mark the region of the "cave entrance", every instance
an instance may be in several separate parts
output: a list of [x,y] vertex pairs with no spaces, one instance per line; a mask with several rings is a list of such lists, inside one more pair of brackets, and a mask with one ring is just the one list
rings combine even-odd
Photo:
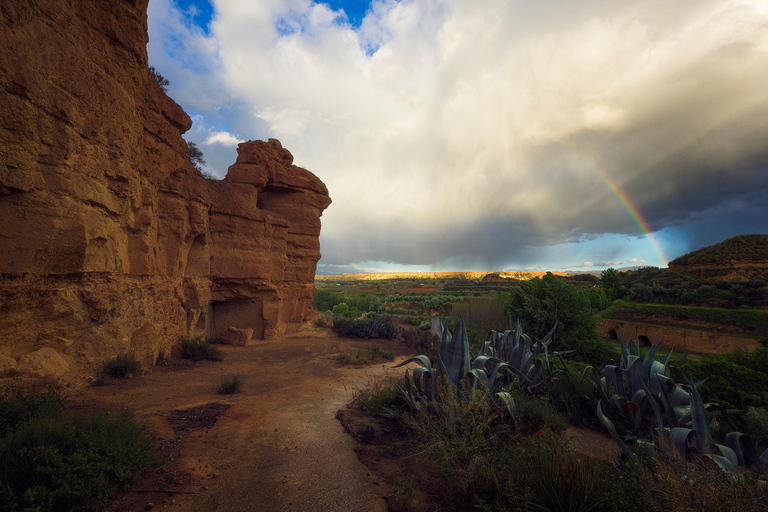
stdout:
[[650,339],[647,336],[643,335],[639,335],[638,338],[639,345],[643,347],[650,347],[651,345]]
[[241,329],[253,329],[253,339],[264,339],[264,329],[263,306],[262,301],[257,299],[250,299],[248,300],[238,300],[215,302],[212,305],[212,310],[213,318],[212,325],[213,337],[218,338],[230,327],[235,327]]
[[608,339],[613,340],[618,340],[618,335],[616,330],[615,329],[611,329],[608,333]]

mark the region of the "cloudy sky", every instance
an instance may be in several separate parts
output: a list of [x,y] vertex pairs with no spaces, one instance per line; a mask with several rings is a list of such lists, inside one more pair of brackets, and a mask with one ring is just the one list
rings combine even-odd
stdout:
[[390,270],[491,270],[514,269],[587,270],[638,265],[662,266],[679,255],[739,234],[768,232],[768,0],[535,1],[531,0],[335,0],[324,3],[302,0],[149,0],[149,62],[170,80],[169,95],[184,107],[195,123],[185,137],[199,145],[211,171],[222,178],[236,157],[236,145],[243,140],[277,138],[293,153],[296,162],[325,181],[334,202],[323,215],[319,271]]

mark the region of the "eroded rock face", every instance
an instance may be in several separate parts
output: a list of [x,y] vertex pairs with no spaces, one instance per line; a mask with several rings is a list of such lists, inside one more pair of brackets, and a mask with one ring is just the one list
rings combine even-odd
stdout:
[[45,347],[46,361],[60,362],[70,376],[82,375],[120,352],[133,352],[148,366],[167,354],[181,335],[219,336],[230,327],[253,330],[253,338],[272,338],[299,327],[310,312],[315,267],[319,256],[320,215],[330,202],[324,183],[307,171],[292,165],[293,156],[276,141],[242,143],[236,161],[223,181],[207,182],[191,167],[182,134],[191,127],[191,120],[175,102],[166,96],[148,71],[146,13],[147,1],[103,2],[92,0],[77,2],[3,2],[0,6],[0,321],[0,356],[18,360]]

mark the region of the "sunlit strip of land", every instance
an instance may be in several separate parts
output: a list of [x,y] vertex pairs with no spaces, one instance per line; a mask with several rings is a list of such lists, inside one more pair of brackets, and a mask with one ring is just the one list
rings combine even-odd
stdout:
[[[470,280],[477,281],[497,279],[505,279],[528,280],[543,276],[547,273],[543,271],[504,271],[500,272],[394,272],[372,273],[358,273],[327,275],[316,275],[315,280],[320,282],[357,281],[400,280],[404,279],[415,280],[419,279],[428,280]],[[574,274],[566,272],[553,272],[554,275],[567,276]]]

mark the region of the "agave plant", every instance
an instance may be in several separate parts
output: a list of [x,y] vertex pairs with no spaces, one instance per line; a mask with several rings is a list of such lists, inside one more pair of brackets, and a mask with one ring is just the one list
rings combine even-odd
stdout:
[[672,350],[661,361],[655,360],[661,343],[651,348],[644,358],[640,356],[638,343],[633,344],[631,338],[625,342],[620,338],[622,357],[619,366],[606,363],[601,366],[596,384],[600,398],[597,407],[597,416],[628,459],[638,460],[626,443],[634,443],[638,446],[664,450],[673,449],[681,455],[701,454],[714,460],[719,466],[733,475],[737,474],[737,466],[761,470],[768,467],[768,450],[758,457],[754,444],[746,435],[734,431],[725,436],[724,444],[715,443],[711,436],[710,421],[716,416],[721,416],[733,425],[728,412],[717,404],[705,404],[698,389],[702,382],[694,383],[679,371],[684,384],[675,383],[670,376],[671,370],[668,364]]
[[419,411],[425,403],[434,402],[438,397],[438,380],[442,381],[443,388],[449,387],[460,388],[465,375],[471,365],[468,338],[464,321],[460,318],[454,334],[441,323],[433,319],[433,332],[441,338],[441,342],[437,368],[433,367],[430,359],[425,355],[418,355],[410,358],[399,364],[395,368],[414,362],[418,362],[421,366],[414,368],[412,378],[407,368],[405,375],[405,389],[396,384],[411,411]]
[[541,390],[552,374],[551,358],[556,356],[561,357],[566,352],[550,354],[548,348],[556,329],[556,325],[546,334],[542,340],[532,341],[530,337],[523,333],[519,319],[514,329],[499,333],[491,330],[490,338],[483,345],[479,355],[475,358],[470,374],[493,389],[499,380],[506,385],[510,382],[509,378],[517,378],[522,385],[529,391]]
[[555,327],[541,340],[533,341],[523,332],[519,321],[514,329],[499,333],[492,331],[489,339],[484,343],[476,357],[472,358],[464,319],[460,318],[453,333],[435,316],[432,322],[433,333],[441,339],[437,363],[433,367],[433,362],[425,355],[413,356],[395,367],[399,367],[414,362],[419,364],[411,373],[407,369],[404,387],[397,386],[411,411],[423,411],[425,405],[437,401],[441,393],[466,391],[465,396],[474,397],[479,386],[484,385],[490,392],[498,411],[508,413],[514,420],[515,414],[514,399],[502,389],[516,382],[529,391],[541,390],[552,374],[551,357],[561,355],[557,353],[550,354],[548,349]]

